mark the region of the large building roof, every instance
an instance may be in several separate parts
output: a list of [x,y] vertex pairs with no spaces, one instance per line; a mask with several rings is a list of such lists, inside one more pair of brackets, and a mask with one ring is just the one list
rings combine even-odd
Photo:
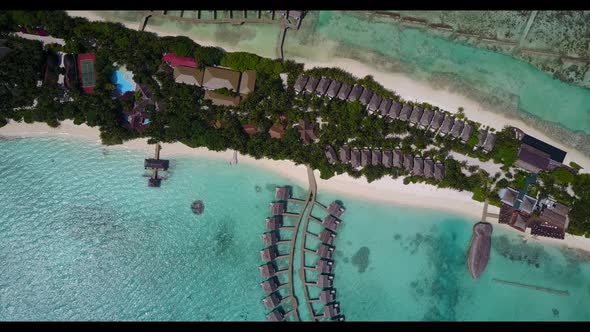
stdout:
[[184,66],[179,65],[174,68],[173,75],[175,82],[180,83],[195,85],[200,87],[202,85],[203,75],[203,71],[195,68]]
[[246,95],[254,91],[255,87],[256,77],[256,72],[251,70],[248,70],[243,72],[241,76],[241,80],[239,89],[239,93],[242,95]]
[[517,166],[534,173],[547,169],[550,163],[550,155],[526,144],[521,144],[518,155],[518,159],[516,163]]
[[217,67],[209,67],[209,66],[205,68],[203,77],[202,86],[207,89],[214,90],[222,88],[226,88],[233,91],[238,92],[238,90],[240,79],[240,72],[228,69]]
[[173,53],[167,53],[163,55],[162,59],[170,64],[170,66],[174,67],[179,66],[183,66],[193,68],[197,68],[198,63],[197,62],[194,58],[188,57],[184,57],[178,56]]
[[548,154],[552,160],[562,163],[566,156],[566,152],[558,148],[547,143],[525,134],[522,140],[522,143],[526,144]]

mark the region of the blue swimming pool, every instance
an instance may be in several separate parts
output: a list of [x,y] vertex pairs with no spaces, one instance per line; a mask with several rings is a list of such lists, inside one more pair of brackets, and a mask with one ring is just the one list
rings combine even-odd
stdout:
[[133,81],[133,74],[129,72],[126,72],[120,69],[116,69],[113,73],[111,77],[111,81],[116,85],[117,90],[121,95],[129,91],[135,91],[135,84]]

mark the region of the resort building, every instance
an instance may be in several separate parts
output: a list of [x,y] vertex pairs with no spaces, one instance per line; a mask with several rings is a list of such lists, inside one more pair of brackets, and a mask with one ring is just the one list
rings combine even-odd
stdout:
[[280,215],[276,215],[272,217],[270,217],[265,219],[265,226],[267,231],[274,231],[279,230],[282,224],[282,218]]
[[489,133],[488,131],[487,136],[483,145],[483,148],[484,152],[491,152],[494,146],[494,145],[496,139],[496,135],[493,133]]
[[368,106],[367,110],[368,108],[369,113],[373,113],[377,111],[379,108],[383,99],[379,95],[375,94],[374,93],[370,100]]
[[361,154],[359,150],[357,149],[353,149],[351,152],[351,160],[350,160],[352,168],[357,169],[361,166]]
[[393,155],[392,151],[383,151],[382,163],[384,167],[389,168],[391,168],[393,164]]
[[354,85],[347,99],[349,102],[353,102],[359,100],[363,92],[363,87],[359,85]]
[[460,138],[463,143],[466,143],[469,139],[473,131],[473,130],[472,126],[468,123],[466,122],[460,135]]
[[531,234],[561,239],[564,239],[565,235],[565,231],[567,228],[569,223],[568,214],[571,209],[563,204],[557,202],[551,198],[548,198],[541,201],[540,205],[541,207],[541,213],[540,217],[532,220],[531,223]]
[[323,274],[318,277],[317,286],[321,288],[332,288],[333,286],[333,281],[334,277],[331,275],[330,275]]
[[506,187],[499,190],[498,194],[502,203],[506,204],[515,208],[528,214],[532,213],[537,201],[536,199],[530,196],[526,195],[526,189],[524,189],[519,192],[515,189],[510,187]]
[[218,67],[211,67],[209,66],[205,68],[202,81],[202,87],[208,90],[215,90],[225,88],[231,91],[235,92],[239,92],[240,72],[224,68]]
[[335,239],[336,236],[337,235],[329,230],[325,229],[320,233],[319,237],[321,242],[326,244],[328,245],[332,245]]
[[335,151],[333,147],[329,145],[328,144],[325,148],[325,154],[329,163],[332,165],[336,164],[337,160],[337,156]]
[[332,215],[329,215],[325,217],[322,223],[322,226],[332,231],[336,231],[337,228],[340,223],[341,222]]
[[198,63],[197,62],[194,58],[188,57],[184,57],[178,56],[173,53],[165,53],[162,58],[163,61],[167,63],[170,67],[175,68],[178,66],[180,66],[192,68],[196,68],[198,67]]
[[434,176],[436,180],[442,180],[444,177],[444,165],[441,163],[436,163],[434,166]]
[[294,85],[294,89],[297,94],[301,93],[304,89],[309,79],[309,77],[302,75],[298,77]]
[[326,95],[331,99],[337,96],[338,92],[340,89],[342,85],[343,84],[335,80],[333,80],[328,88]]
[[205,90],[205,95],[202,99],[209,100],[214,104],[212,105],[223,106],[231,106],[235,107],[239,105],[241,100],[240,96],[229,96],[223,95],[214,91],[211,91],[207,90],[206,92]]
[[381,115],[384,119],[389,113],[390,108],[392,103],[392,100],[388,99],[383,99],[378,108],[378,110],[381,114]]
[[173,74],[174,81],[177,83],[192,85],[200,87],[202,86],[203,71],[198,69],[186,66],[179,65],[174,67]]
[[320,245],[317,250],[317,254],[320,258],[329,259],[331,258],[333,254],[335,249],[325,244],[320,244]]
[[316,88],[315,93],[318,97],[324,96],[328,89],[331,83],[331,80],[325,77],[322,77],[319,82]]
[[275,190],[275,199],[278,200],[286,201],[287,200],[290,198],[290,192],[289,187],[284,186],[282,187],[276,187]]
[[411,105],[407,104],[401,108],[398,118],[400,120],[406,122],[408,121],[413,110],[413,108]]
[[333,262],[328,260],[320,259],[319,259],[316,264],[316,265],[315,269],[320,273],[324,273],[331,274],[332,272],[333,266]]
[[526,144],[522,144],[519,148],[517,161],[515,162],[515,166],[516,166],[530,172],[534,173],[538,173],[548,169],[551,160],[548,154],[532,147]]
[[300,120],[297,129],[298,129],[301,142],[306,145],[311,143],[317,140],[318,138],[316,134],[317,126],[316,122],[312,123],[307,120]]
[[96,75],[94,66],[95,62],[95,55],[91,53],[85,54],[78,54],[78,71],[82,89],[86,93],[91,93],[94,89],[96,85]]
[[454,121],[455,119],[451,116],[447,114],[447,116],[446,114],[442,123],[439,131],[441,135],[445,136],[448,135],[453,127]]
[[283,321],[284,319],[284,314],[278,309],[277,309],[267,314],[266,319],[268,320],[266,321],[276,322]]
[[425,109],[420,119],[419,124],[421,128],[426,129],[430,124],[434,116],[434,111],[430,109]]
[[478,141],[476,145],[476,149],[477,148],[483,147],[485,140],[487,136],[487,131],[483,130],[485,129],[480,129],[478,133]]
[[329,214],[338,218],[339,217],[344,213],[344,209],[337,201],[333,201],[328,207],[327,209]]
[[76,62],[75,55],[71,54],[64,54],[64,62],[65,74],[64,81],[66,89],[75,89],[78,84],[77,66]]
[[358,100],[362,104],[360,105],[366,106],[368,105],[373,95],[373,93],[372,91],[368,89],[364,89],[361,95]]
[[319,297],[320,301],[326,303],[326,304],[331,303],[335,301],[336,294],[336,290],[334,289],[325,289],[320,292],[320,296]]
[[305,93],[310,94],[314,92],[316,88],[319,83],[319,79],[312,77],[310,77],[307,82],[305,86]]
[[382,152],[379,150],[372,150],[371,153],[372,154],[371,165],[376,166],[377,166],[381,165],[382,159]]
[[340,146],[339,154],[340,162],[343,163],[348,163],[350,160],[350,153],[351,155],[350,148],[347,146],[342,146],[341,148]]
[[401,109],[402,111],[402,106],[399,102],[395,101],[392,101],[392,103],[390,107],[388,112],[388,116],[392,119],[397,119],[400,115]]
[[284,137],[285,133],[285,129],[283,125],[279,124],[275,124],[270,128],[268,132],[271,138],[277,139],[281,139]]
[[451,136],[455,138],[459,138],[464,126],[464,122],[462,120],[458,120],[456,121],[455,121],[450,133]]
[[261,275],[261,277],[266,278],[268,278],[274,276],[276,272],[276,269],[273,263],[271,262],[267,262],[267,263],[260,266],[259,267],[259,271]]
[[267,294],[274,292],[278,289],[279,285],[278,277],[274,276],[264,281],[260,284],[263,291]]
[[423,176],[424,174],[424,163],[422,158],[420,157],[415,157],[414,159],[414,163],[412,173],[413,176]]
[[254,91],[255,87],[256,77],[256,72],[251,70],[247,70],[247,71],[242,72],[239,87],[239,94],[243,96],[244,96]]
[[371,160],[371,154],[370,150],[366,149],[363,149],[361,152],[361,166],[364,167],[368,166],[370,164]]
[[261,259],[266,262],[269,261],[271,261],[278,257],[278,253],[277,252],[276,247],[269,247],[260,251]]
[[333,304],[329,304],[324,307],[324,318],[331,320],[336,317],[340,315],[340,309],[339,304],[335,303],[331,303]]
[[352,86],[348,84],[344,83],[343,83],[337,95],[337,98],[343,101],[347,100],[351,92],[352,88]]
[[403,164],[403,156],[401,150],[394,150],[393,153],[393,167],[398,168],[402,168]]
[[269,247],[267,246],[272,246],[277,244],[279,240],[279,236],[277,232],[269,232],[267,233],[263,233],[262,236],[264,246]]
[[436,131],[441,127],[444,117],[445,116],[443,112],[436,110],[438,111],[435,111],[433,118],[430,124],[430,130],[432,131]]
[[270,203],[270,214],[273,215],[279,215],[284,213],[286,207],[284,202],[272,202],[274,203]]
[[417,125],[419,122],[422,116],[423,112],[423,108],[415,105],[409,119],[410,125]]
[[246,134],[251,135],[257,134],[259,132],[257,126],[253,124],[244,124],[242,127],[243,130]]
[[414,165],[414,161],[413,157],[409,154],[406,154],[404,157],[403,162],[404,168],[407,172],[411,172],[413,169]]
[[434,163],[432,160],[428,159],[427,159],[425,160],[424,161],[424,176],[427,178],[433,178],[434,176]]

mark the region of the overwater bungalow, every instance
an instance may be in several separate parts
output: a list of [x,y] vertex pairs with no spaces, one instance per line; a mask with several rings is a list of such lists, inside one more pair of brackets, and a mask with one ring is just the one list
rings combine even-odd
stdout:
[[392,100],[388,99],[383,99],[380,104],[378,108],[378,110],[383,118],[384,118],[388,115],[392,102]]
[[317,286],[321,288],[332,288],[333,286],[333,281],[334,277],[331,275],[330,275],[323,274],[318,277]]
[[374,93],[370,100],[367,108],[369,113],[373,113],[377,111],[379,108],[383,99],[382,98],[382,97]]
[[331,274],[332,272],[333,266],[333,262],[328,260],[320,259],[319,259],[317,263],[315,268],[317,272]]
[[328,88],[326,95],[331,99],[338,95],[338,91],[339,91],[342,85],[342,83],[338,81],[334,80],[333,80]]
[[466,122],[461,133],[460,137],[462,142],[465,143],[468,141],[473,131],[473,127],[468,123]]
[[364,89],[360,97],[359,98],[359,102],[362,104],[360,105],[366,106],[368,105],[374,93],[369,89]]
[[331,215],[329,215],[325,217],[322,223],[322,226],[330,230],[335,231],[338,226],[340,223],[340,221],[333,216]]
[[266,317],[267,321],[276,322],[283,321],[284,319],[284,315],[277,307],[277,309],[273,311],[266,315]]
[[382,159],[382,154],[381,150],[372,150],[372,156],[371,163],[373,166],[377,166],[381,165]]
[[320,233],[319,237],[320,241],[328,245],[332,245],[335,239],[336,235],[336,234],[331,231],[327,229],[325,229]]
[[329,214],[334,216],[338,218],[339,217],[344,213],[344,209],[340,204],[335,201],[334,201],[328,206],[327,211]]
[[439,162],[434,165],[434,178],[437,180],[442,180],[444,177],[444,166],[443,164]]
[[270,294],[266,297],[262,299],[262,301],[265,307],[269,310],[271,310],[278,306],[281,302],[281,300],[280,295],[276,292]]
[[453,126],[454,122],[455,119],[451,116],[449,115],[445,115],[445,117],[440,128],[440,134],[442,134],[444,136],[448,135],[450,133]]
[[410,115],[409,121],[411,125],[417,125],[419,122],[423,114],[423,108],[419,106],[414,106],[412,113]]
[[334,248],[322,243],[318,248],[316,252],[319,257],[322,258],[327,259],[331,259],[335,249]]
[[316,95],[321,97],[325,95],[332,81],[328,78],[326,77],[322,77],[319,82],[315,91]]
[[403,166],[403,156],[401,150],[397,149],[393,151],[393,167],[400,168]]
[[277,247],[269,247],[260,251],[260,254],[263,261],[265,262],[274,260],[278,255],[276,248]]
[[352,86],[348,84],[344,83],[343,83],[340,88],[337,95],[337,98],[343,101],[347,100],[351,92],[352,88]]
[[281,187],[276,187],[275,190],[275,199],[278,200],[282,200],[284,201],[290,198],[290,192],[289,187],[283,186]]
[[431,159],[428,159],[424,160],[424,176],[427,178],[433,178],[434,176],[434,163]]
[[444,118],[444,113],[440,111],[436,110],[438,111],[435,111],[433,118],[430,124],[430,129],[431,131],[435,131],[439,129],[440,128]]
[[266,218],[265,221],[266,230],[268,231],[272,231],[279,230],[279,229],[282,224],[282,216],[278,215],[275,216]]
[[424,162],[422,158],[420,157],[415,157],[414,159],[414,163],[413,168],[412,175],[417,176],[423,176],[424,174]]
[[383,166],[387,168],[391,168],[392,167],[392,163],[393,157],[392,151],[383,151],[382,164]]
[[144,160],[144,168],[146,169],[150,168],[151,169],[163,170],[164,171],[168,170],[169,166],[169,160],[149,158]]
[[370,150],[366,149],[365,149],[361,151],[361,166],[364,167],[365,167],[370,164],[371,158],[371,154]]
[[268,278],[274,276],[277,271],[273,263],[272,262],[268,262],[260,266],[259,267],[259,271],[262,277],[264,278]]
[[408,121],[413,110],[413,108],[411,105],[407,104],[405,106],[404,104],[399,114],[398,119],[402,121],[407,122]]
[[324,306],[324,318],[330,319],[331,320],[336,317],[340,315],[340,309],[339,304],[335,303],[331,303]]
[[361,152],[357,149],[353,149],[351,152],[351,166],[356,169],[360,167],[361,165]]
[[398,119],[399,116],[402,109],[402,104],[394,100],[393,100],[389,109],[388,113],[388,117],[392,119]]
[[421,127],[424,129],[428,128],[434,116],[434,111],[430,109],[426,108],[428,109],[425,109],[420,119],[419,123],[420,127]]
[[485,129],[480,129],[478,133],[478,142],[476,145],[476,147],[483,147],[485,140],[487,136],[487,131],[483,130]]
[[319,79],[312,77],[310,77],[306,83],[304,92],[308,94],[309,94],[313,93],[316,89],[319,83]]
[[483,149],[485,152],[489,152],[493,149],[496,138],[496,135],[493,133],[488,133],[484,143],[483,145]]
[[297,94],[301,93],[304,89],[310,77],[302,75],[300,76],[299,76],[294,85],[294,89]]
[[341,146],[339,152],[340,162],[343,163],[348,163],[350,160],[350,153],[351,155],[350,147],[346,146]]
[[335,301],[336,294],[336,290],[334,289],[325,289],[320,292],[320,296],[319,297],[320,301],[326,303],[330,303]]
[[285,211],[286,206],[284,202],[273,202],[271,203],[270,204],[270,214],[273,215],[278,215],[284,213]]
[[414,160],[411,154],[405,154],[403,162],[404,168],[407,172],[411,172],[413,170],[414,164]]
[[354,85],[347,99],[349,102],[353,102],[359,100],[360,97],[363,92],[363,87],[359,85]]
[[329,164],[333,165],[336,164],[336,163],[338,159],[337,155],[333,147],[329,145],[328,144],[325,148],[325,155],[327,159]]
[[264,246],[271,246],[276,245],[279,240],[280,240],[279,233],[272,231],[273,232],[263,233],[261,237],[262,237]]
[[450,135],[454,137],[455,138],[459,138],[464,126],[464,122],[461,120],[456,120],[451,130]]
[[279,285],[279,281],[277,277],[275,276],[264,281],[260,283],[262,290],[263,288],[264,293],[268,294],[274,292],[278,289]]

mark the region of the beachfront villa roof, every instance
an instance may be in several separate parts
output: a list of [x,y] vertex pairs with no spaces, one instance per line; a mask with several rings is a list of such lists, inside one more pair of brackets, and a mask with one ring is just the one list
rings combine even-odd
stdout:
[[347,100],[352,89],[352,86],[348,84],[344,83],[343,83],[337,95],[337,98],[344,101],[345,100]]
[[341,222],[332,215],[329,215],[325,217],[322,223],[322,226],[332,231],[336,231],[336,229],[340,223]]
[[473,131],[473,128],[470,124],[466,122],[460,136],[462,142],[464,142],[464,143],[468,141]]
[[263,233],[261,237],[262,237],[264,246],[271,246],[277,244],[277,243],[279,240],[279,234],[276,232],[269,232],[267,233]]
[[372,150],[372,156],[371,163],[373,166],[377,166],[381,164],[382,160],[382,152],[379,150]]
[[300,120],[299,122],[298,129],[300,136],[300,140],[301,140],[303,144],[309,144],[317,139],[316,130],[316,122],[312,123],[307,120]]
[[485,141],[487,135],[487,131],[483,130],[485,129],[480,129],[478,132],[478,143],[475,145],[478,147],[482,147]]
[[357,84],[355,84],[352,88],[347,100],[350,102],[353,102],[359,100],[360,97],[363,92],[363,87]]
[[406,122],[408,121],[413,110],[413,109],[412,105],[406,104],[407,105],[403,105],[403,106],[398,117],[399,120]]
[[496,138],[496,135],[493,133],[488,133],[484,143],[483,145],[483,149],[486,151],[490,152],[493,149]]
[[350,160],[352,168],[357,168],[361,166],[361,152],[357,149],[353,149],[351,152],[351,160]]
[[260,266],[259,267],[259,271],[262,277],[264,278],[268,278],[274,276],[276,272],[276,269],[273,263],[272,262],[268,262]]
[[342,83],[338,81],[334,80],[330,83],[326,94],[329,98],[333,98],[336,96],[337,96],[339,90],[342,85]]
[[340,204],[335,201],[334,201],[328,206],[327,211],[329,214],[338,218],[339,217],[344,213],[344,209]]
[[551,161],[549,154],[541,151],[526,144],[521,144],[518,154],[518,158],[514,165],[521,168],[533,173],[539,173],[539,172],[547,169]]
[[566,214],[562,214],[555,210],[556,209],[544,208],[541,215],[540,220],[544,223],[552,225],[561,228],[559,229],[564,229],[566,228],[567,218],[567,212]]
[[337,156],[335,151],[333,147],[329,145],[326,145],[325,150],[325,154],[328,161],[328,163],[330,163],[332,165],[336,164],[337,160]]
[[359,102],[362,104],[360,105],[366,106],[368,105],[374,93],[369,89],[364,89],[360,97],[359,98]]
[[388,115],[390,107],[391,107],[392,101],[391,99],[387,99],[383,98],[381,102],[378,108],[378,109],[380,112],[382,117],[386,117]]
[[445,170],[444,169],[444,165],[441,163],[436,163],[434,166],[434,176],[436,180],[441,180],[444,178],[444,174]]
[[397,149],[393,151],[393,164],[392,166],[397,168],[401,168],[403,164],[403,156],[401,150]]
[[283,321],[284,319],[284,314],[277,309],[278,310],[275,310],[266,315],[266,317],[267,321],[276,322]]
[[498,191],[498,195],[501,201],[502,202],[510,206],[514,206],[518,196],[518,191],[510,187],[505,187],[507,188],[503,188]]
[[169,167],[169,160],[157,159],[149,158],[144,160],[144,168],[148,168],[162,170],[166,171]]
[[520,204],[520,210],[526,212],[530,214],[533,210],[537,202],[538,201],[534,198],[528,195],[525,195],[523,198],[521,203]]
[[290,188],[285,186],[279,187],[278,185],[275,189],[275,199],[278,200],[287,200],[290,196],[289,189]]
[[211,91],[207,90],[204,94],[204,98],[205,100],[209,100],[211,101],[213,105],[222,106],[230,106],[237,107],[241,99],[240,96],[229,96],[223,95],[214,91]]
[[320,80],[316,89],[315,92],[317,96],[324,96],[327,91],[329,86],[330,86],[331,81],[330,79],[326,77],[322,77]]
[[328,260],[320,259],[317,262],[316,266],[316,270],[321,273],[331,273],[332,271],[333,266],[333,262]]
[[423,176],[424,174],[424,162],[422,158],[420,157],[415,157],[414,160],[414,165],[412,175],[417,176]]
[[330,303],[335,301],[336,294],[336,290],[334,289],[325,289],[320,292],[320,301],[326,303]]
[[241,73],[240,72],[224,68],[207,66],[204,71],[202,83],[203,88],[210,90],[214,90],[222,88],[226,88],[235,92],[238,92],[239,83]]
[[412,171],[412,170],[414,166],[414,160],[411,154],[406,154],[404,157],[403,163],[405,170],[409,172]]
[[425,109],[419,121],[419,123],[423,128],[427,128],[430,124],[434,116],[434,111],[430,109],[426,108],[428,109]]
[[340,315],[340,309],[339,304],[335,303],[331,303],[324,306],[324,318],[331,319],[335,317]]
[[258,133],[258,129],[256,125],[252,124],[244,124],[242,127],[243,130],[246,134],[251,135]]
[[307,82],[305,86],[305,93],[306,93],[310,94],[314,92],[319,83],[319,79],[312,77],[310,77]]
[[45,85],[49,83],[53,83],[57,82],[58,79],[59,61],[58,55],[54,53],[47,53],[43,85]]
[[525,134],[521,141],[524,143],[549,155],[551,160],[553,160],[559,163],[563,163],[566,155],[566,152],[558,148],[543,141],[537,139],[527,134]]
[[242,95],[246,95],[254,91],[255,87],[256,79],[256,72],[252,70],[247,70],[243,72],[242,71],[239,87],[239,93]]
[[170,66],[174,68],[178,66],[181,66],[193,68],[197,68],[198,64],[196,60],[194,58],[188,57],[184,57],[178,56],[173,53],[165,53],[162,58],[163,61],[167,62]]
[[440,128],[444,118],[444,114],[442,111],[436,110],[434,113],[433,119],[432,120],[430,124],[430,129],[434,131],[438,130]]
[[261,283],[261,287],[266,294],[271,293],[277,290],[279,286],[279,282],[277,277],[275,276],[268,279],[266,280]]
[[322,258],[330,259],[332,256],[334,252],[334,248],[322,243],[323,244],[320,244],[316,252],[318,253],[316,254]]
[[393,155],[392,151],[383,151],[382,163],[384,167],[389,168],[391,168],[392,167]]
[[271,203],[270,204],[270,214],[273,215],[277,215],[281,214],[285,212],[286,204],[283,202],[273,202]]
[[280,304],[281,300],[277,292],[269,294],[267,297],[266,297],[262,299],[262,301],[265,307],[270,310],[274,309],[274,308]]
[[410,116],[409,121],[410,123],[415,125],[418,124],[422,116],[423,112],[423,108],[419,106],[414,106],[413,110]]
[[454,137],[455,138],[459,138],[459,137],[464,126],[464,122],[461,120],[456,120],[452,128],[450,135]]
[[318,277],[317,286],[321,288],[331,288],[333,285],[333,281],[334,277],[331,275],[330,275],[323,274]]
[[401,110],[402,108],[402,104],[394,100],[393,99],[390,108],[388,112],[388,116],[392,119],[397,119],[400,115]]
[[192,67],[184,66],[179,65],[174,67],[173,76],[176,83],[188,84],[189,85],[202,86],[203,70],[197,69]]
[[269,248],[262,249],[260,252],[261,259],[266,262],[274,260],[278,255],[277,251],[275,247],[267,247]]
[[434,163],[432,160],[428,159],[427,159],[425,160],[424,161],[424,176],[427,178],[432,178],[434,175]]
[[269,130],[268,132],[271,138],[278,139],[282,139],[286,131],[285,130],[282,124],[274,124]]
[[294,85],[294,89],[296,93],[301,93],[304,89],[309,79],[309,77],[304,75],[300,75],[297,79]]
[[339,150],[339,155],[341,164],[342,163],[348,163],[350,160],[350,147],[346,146],[341,146]]
[[370,150],[366,149],[365,149],[361,151],[361,166],[364,167],[368,165],[369,165],[371,158],[371,154]]
[[369,102],[368,109],[369,112],[374,112],[378,110],[381,103],[383,99],[382,97],[374,93]]
[[336,234],[331,231],[327,229],[325,229],[320,233],[319,237],[320,241],[328,245],[332,245],[333,241],[334,242],[336,235]]
[[454,122],[455,119],[450,115],[446,114],[440,128],[440,133],[446,135],[450,132],[453,126]]

